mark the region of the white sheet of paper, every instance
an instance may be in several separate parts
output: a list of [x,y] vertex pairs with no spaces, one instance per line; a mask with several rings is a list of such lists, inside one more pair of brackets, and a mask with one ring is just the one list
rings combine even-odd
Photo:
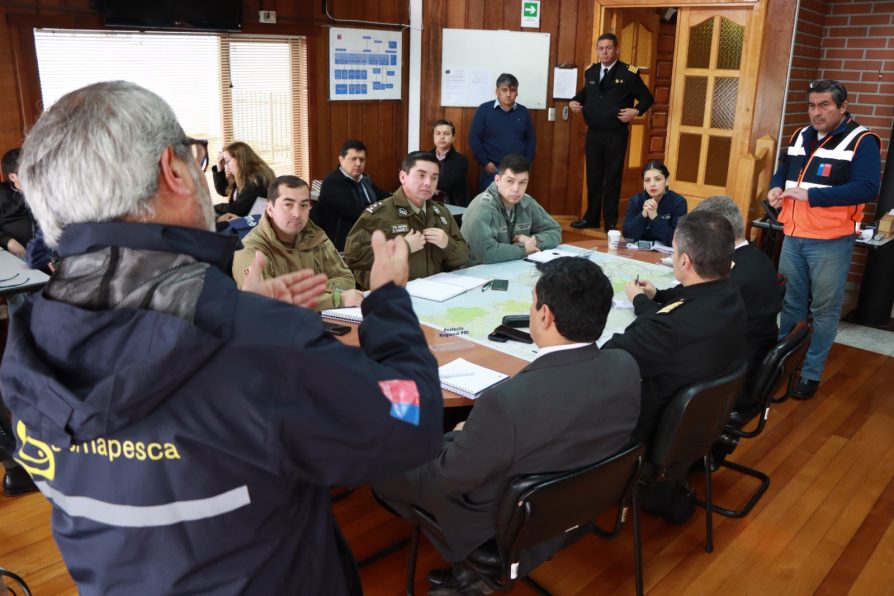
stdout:
[[554,67],[553,94],[553,99],[572,99],[576,93],[578,68],[564,68]]

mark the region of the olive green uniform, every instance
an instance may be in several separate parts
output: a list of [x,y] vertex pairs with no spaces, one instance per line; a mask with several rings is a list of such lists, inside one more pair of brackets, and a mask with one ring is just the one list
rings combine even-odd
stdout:
[[391,196],[366,208],[349,233],[345,245],[345,261],[353,272],[361,288],[368,288],[369,274],[373,260],[371,237],[374,230],[382,230],[388,239],[404,235],[412,231],[422,232],[427,228],[438,228],[444,230],[448,237],[448,245],[443,249],[427,242],[421,250],[409,255],[409,279],[426,277],[443,271],[455,269],[468,263],[470,251],[454,219],[443,204],[432,199],[423,203],[424,211],[417,214],[401,188]]
[[233,275],[237,283],[241,287],[248,269],[253,262],[256,251],[261,251],[267,259],[262,277],[268,279],[303,269],[311,269],[316,273],[325,273],[328,277],[326,292],[321,297],[316,310],[341,307],[340,292],[355,288],[355,281],[352,274],[325,233],[312,222],[308,221],[305,228],[298,236],[294,245],[285,244],[277,237],[266,212],[258,224],[242,241],[244,248],[235,253],[233,264]]

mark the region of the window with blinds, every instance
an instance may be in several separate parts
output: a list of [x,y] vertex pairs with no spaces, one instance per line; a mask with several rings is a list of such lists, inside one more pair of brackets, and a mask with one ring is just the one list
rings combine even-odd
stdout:
[[35,29],[34,33],[44,108],[48,108],[65,93],[94,82],[108,80],[128,80],[152,90],[170,104],[188,136],[208,139],[211,162],[226,143],[238,140],[246,142],[268,163],[277,175],[293,173],[309,179],[306,56],[306,39],[295,37],[270,37],[256,38],[241,35],[86,31]]

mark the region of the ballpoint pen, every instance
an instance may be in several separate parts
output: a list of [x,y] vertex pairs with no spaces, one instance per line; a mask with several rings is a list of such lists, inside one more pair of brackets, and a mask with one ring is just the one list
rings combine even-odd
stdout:
[[493,280],[489,280],[482,286],[481,291],[483,292],[489,289],[491,286],[493,282]]

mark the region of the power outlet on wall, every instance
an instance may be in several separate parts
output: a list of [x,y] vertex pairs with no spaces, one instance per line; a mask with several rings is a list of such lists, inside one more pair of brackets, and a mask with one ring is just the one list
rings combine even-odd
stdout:
[[276,24],[276,11],[261,10],[259,13],[259,22],[263,24]]

